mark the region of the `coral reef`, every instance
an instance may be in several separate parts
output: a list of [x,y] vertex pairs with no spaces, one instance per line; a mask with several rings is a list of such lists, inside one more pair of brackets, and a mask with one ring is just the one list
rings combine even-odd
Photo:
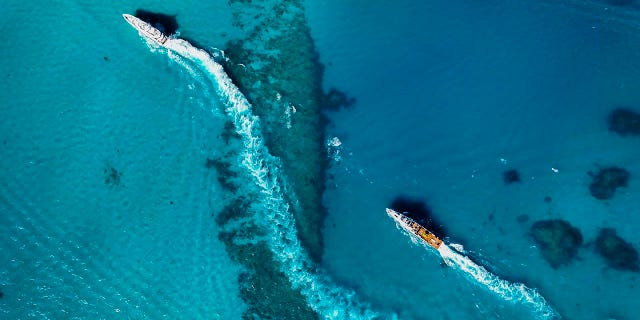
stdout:
[[519,172],[517,170],[513,169],[508,169],[510,170],[506,170],[503,174],[503,180],[505,184],[506,185],[507,185],[521,181]]
[[599,233],[595,241],[595,251],[599,254],[606,260],[609,266],[615,269],[639,272],[640,270],[639,259],[637,250],[629,243],[617,235],[616,230],[609,228],[602,228]]
[[326,213],[322,200],[325,184],[325,172],[328,157],[324,143],[326,121],[321,114],[322,104],[326,99],[322,89],[323,67],[320,62],[304,16],[304,6],[298,1],[279,2],[230,0],[235,25],[248,35],[245,39],[229,41],[224,55],[229,59],[225,66],[230,76],[252,104],[254,114],[260,118],[265,141],[270,153],[282,161],[282,170],[286,176],[287,188],[291,193],[292,210],[301,243],[314,261],[320,262],[323,252],[322,230]]
[[[219,234],[219,238],[223,243],[232,260],[243,265],[246,270],[239,276],[240,296],[248,305],[242,319],[318,319],[317,314],[308,308],[305,299],[299,291],[292,288],[291,284],[285,274],[280,271],[268,246],[264,241],[245,241],[257,237],[264,236],[264,232],[250,220],[254,213],[251,208],[249,199],[241,197],[232,202],[216,215],[215,222],[225,230]],[[241,228],[234,228],[229,225],[237,225],[238,221],[244,221]]]
[[324,109],[336,111],[342,108],[347,108],[352,106],[356,103],[356,99],[352,97],[349,97],[346,93],[335,88],[330,88],[329,90],[323,97],[321,104]]
[[631,135],[640,135],[640,113],[631,110],[626,108],[617,108],[610,113],[607,120],[608,120],[609,130],[615,132],[620,135],[624,136]]
[[432,232],[439,237],[443,238],[448,235],[445,228],[438,222],[434,219],[432,211],[424,201],[413,199],[402,195],[395,198],[389,206],[391,209],[404,214],[417,222]]
[[613,197],[617,188],[627,186],[630,174],[627,170],[617,167],[608,167],[606,168],[602,168],[595,174],[591,172],[587,173],[593,178],[593,182],[590,184],[589,189],[592,196],[598,199],[603,200],[609,199]]
[[566,220],[553,219],[555,220],[543,220],[535,222],[531,227],[530,232],[533,238],[538,245],[545,260],[555,269],[570,262],[576,255],[580,246],[582,245],[583,239],[582,235],[578,229],[572,226]]

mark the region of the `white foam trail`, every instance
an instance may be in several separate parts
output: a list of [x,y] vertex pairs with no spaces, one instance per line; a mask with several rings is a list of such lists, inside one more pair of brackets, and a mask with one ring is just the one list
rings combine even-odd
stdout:
[[528,288],[523,283],[512,283],[502,279],[488,271],[483,267],[478,265],[467,257],[453,250],[445,244],[442,244],[438,250],[442,257],[448,265],[456,267],[470,276],[476,281],[481,284],[507,301],[517,302],[530,305],[533,307],[535,315],[539,319],[559,319],[560,316],[535,289]]
[[[226,107],[225,111],[233,120],[238,134],[242,137],[244,147],[242,164],[246,167],[254,179],[255,184],[260,187],[263,202],[265,226],[271,233],[271,241],[268,242],[277,260],[281,263],[282,269],[296,289],[299,289],[306,298],[309,305],[325,319],[373,319],[381,316],[370,309],[368,305],[357,301],[355,293],[333,284],[328,275],[314,268],[298,240],[293,216],[285,196],[292,198],[291,194],[286,192],[279,170],[279,159],[270,155],[261,136],[259,119],[252,114],[250,104],[217,62],[205,51],[194,47],[186,41],[179,39],[170,39],[165,44],[167,48],[176,52],[196,64],[212,82]],[[384,318],[397,318],[393,315]]]

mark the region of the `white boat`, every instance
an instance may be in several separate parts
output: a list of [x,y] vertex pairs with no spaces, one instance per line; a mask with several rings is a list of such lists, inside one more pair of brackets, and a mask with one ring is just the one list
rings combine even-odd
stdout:
[[160,45],[164,47],[169,37],[162,32],[148,23],[132,15],[128,14],[123,14],[123,18],[131,25],[138,30],[141,35],[154,41]]

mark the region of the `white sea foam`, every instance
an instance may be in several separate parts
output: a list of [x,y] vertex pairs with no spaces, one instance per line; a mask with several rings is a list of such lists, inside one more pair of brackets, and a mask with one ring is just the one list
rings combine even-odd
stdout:
[[488,271],[483,267],[478,265],[470,259],[462,254],[452,250],[447,245],[443,244],[438,250],[445,261],[450,266],[455,267],[469,275],[478,283],[484,286],[504,299],[508,301],[521,303],[532,306],[535,316],[539,319],[560,319],[559,315],[535,289],[531,289],[521,283],[512,283],[500,278]]
[[326,142],[327,150],[327,155],[336,163],[341,161],[342,159],[342,143],[338,137],[334,137],[330,139],[329,138]]
[[357,319],[396,318],[395,315],[381,315],[374,311],[365,303],[359,302],[354,292],[338,286],[332,282],[328,275],[314,267],[298,240],[293,216],[290,210],[290,204],[287,200],[295,197],[288,191],[279,172],[280,168],[279,159],[270,155],[261,135],[259,119],[252,114],[250,104],[224,71],[221,65],[214,61],[206,51],[195,48],[186,41],[178,39],[171,39],[165,43],[167,47],[196,64],[212,82],[221,100],[226,106],[225,112],[232,118],[237,132],[242,138],[244,145],[242,164],[251,175],[262,196],[263,219],[265,227],[269,229],[271,238],[268,242],[275,256],[282,266],[282,270],[290,280],[294,287],[300,290],[306,298],[309,305],[325,319]]

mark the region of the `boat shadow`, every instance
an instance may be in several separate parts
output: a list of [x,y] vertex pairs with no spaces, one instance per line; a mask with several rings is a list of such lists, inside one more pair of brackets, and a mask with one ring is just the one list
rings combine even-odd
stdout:
[[407,196],[402,195],[395,198],[390,205],[390,208],[407,216],[426,228],[440,238],[443,239],[448,236],[448,232],[441,223],[434,218],[432,210],[428,206],[425,201],[412,198]]

